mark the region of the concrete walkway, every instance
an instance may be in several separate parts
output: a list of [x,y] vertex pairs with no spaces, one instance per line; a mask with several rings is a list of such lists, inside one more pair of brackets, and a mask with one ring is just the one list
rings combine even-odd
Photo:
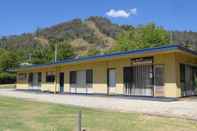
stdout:
[[92,108],[103,109],[118,111],[125,112],[136,112],[154,115],[168,116],[171,117],[178,117],[197,120],[197,102],[196,100],[192,101],[193,100],[170,101],[172,102],[152,101],[155,99],[142,99],[123,97],[116,97],[98,96],[94,96],[72,95],[67,95],[69,94],[62,95],[58,94],[54,95],[54,94],[43,93],[27,92],[21,91],[17,91],[13,89],[0,89],[0,95],[5,96],[21,98],[35,101],[48,102],[61,104],[70,105],[80,106]]

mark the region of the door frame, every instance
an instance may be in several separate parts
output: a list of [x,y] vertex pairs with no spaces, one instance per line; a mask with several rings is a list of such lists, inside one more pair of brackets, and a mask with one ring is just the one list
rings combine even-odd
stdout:
[[40,89],[39,85],[38,76],[38,72],[33,72],[33,74],[32,87],[31,86],[32,90],[39,90]]
[[107,95],[111,94],[110,93],[110,88],[116,88],[116,85],[115,87],[111,87],[108,85],[110,85],[109,81],[110,83],[110,78],[109,80],[110,75],[110,73],[109,75],[110,70],[115,70],[115,77],[117,77],[116,70],[116,68],[107,68]]
[[[165,84],[165,65],[163,64],[157,64],[159,65],[154,65],[153,70],[154,74],[153,72],[154,76],[154,79],[153,84],[154,82],[154,86],[153,91],[155,97],[156,95],[155,94],[156,88],[163,88],[163,95],[161,96],[165,96],[165,88],[164,90],[165,86],[164,88]],[[163,68],[163,85],[161,86],[157,86],[156,83],[156,73],[155,69],[157,68]]]

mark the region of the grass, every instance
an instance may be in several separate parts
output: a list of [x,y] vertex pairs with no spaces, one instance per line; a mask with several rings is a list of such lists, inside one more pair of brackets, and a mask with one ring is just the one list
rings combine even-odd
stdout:
[[16,84],[0,84],[0,89],[3,88],[16,88]]
[[76,119],[76,115],[79,110],[82,110],[83,116],[82,121],[82,126],[86,128],[89,131],[197,131],[197,122],[189,120],[182,119],[172,118],[159,117],[133,113],[129,113],[111,112],[107,111],[90,109],[71,106],[66,106],[54,104],[25,101],[21,99],[10,98],[6,97],[0,97],[0,131],[75,131]]

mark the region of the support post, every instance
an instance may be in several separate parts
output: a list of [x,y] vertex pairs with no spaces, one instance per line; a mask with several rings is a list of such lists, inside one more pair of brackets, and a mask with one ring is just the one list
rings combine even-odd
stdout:
[[82,115],[81,110],[80,110],[77,115],[77,131],[81,131],[81,121]]
[[55,72],[55,89],[54,94],[58,93],[57,92],[57,88],[58,80],[58,67],[54,68],[56,69]]

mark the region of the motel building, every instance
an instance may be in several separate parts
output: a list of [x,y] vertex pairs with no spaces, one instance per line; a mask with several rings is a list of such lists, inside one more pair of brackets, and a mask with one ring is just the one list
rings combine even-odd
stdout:
[[118,52],[110,54],[83,57],[72,59],[67,59],[50,64],[46,64],[27,66],[21,67],[17,69],[17,90],[39,90],[44,92],[65,93],[95,94],[114,95],[137,96],[165,97],[170,98],[176,98],[186,96],[197,95],[197,52],[190,50],[178,45],[168,45],[160,47],[151,48],[122,52]]

